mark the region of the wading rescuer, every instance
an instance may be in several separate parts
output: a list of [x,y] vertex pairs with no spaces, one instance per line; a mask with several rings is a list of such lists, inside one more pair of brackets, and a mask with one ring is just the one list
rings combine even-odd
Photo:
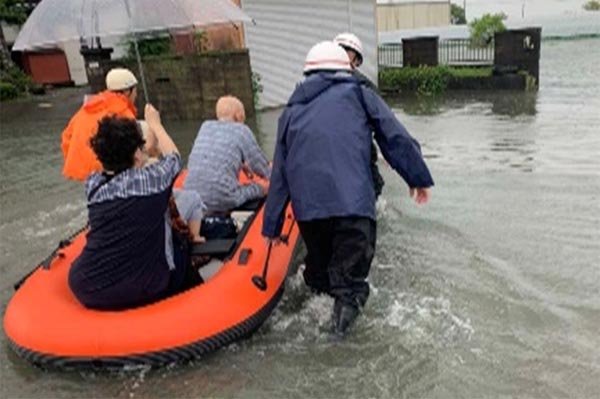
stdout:
[[109,71],[106,77],[106,90],[94,96],[82,106],[72,118],[63,132],[61,145],[64,161],[63,174],[66,178],[83,181],[92,173],[102,170],[101,165],[89,144],[91,138],[97,133],[99,121],[108,116],[116,116],[135,120],[136,116],[135,100],[137,96],[137,80],[133,73],[127,69],[121,68],[116,68]]
[[[361,84],[363,84],[375,92],[377,92],[377,87],[364,75],[357,69],[363,64],[363,48],[362,43],[358,37],[351,33],[341,33],[334,38],[334,42],[342,47],[346,52],[350,61],[350,65],[352,69],[353,74],[357,77]],[[378,155],[376,145],[373,141],[371,149],[371,170],[376,198],[378,198],[382,192],[385,183],[377,165]]]
[[290,200],[303,238],[307,247],[304,276],[306,284],[314,290],[327,293],[334,297],[333,324],[335,333],[344,334],[354,321],[367,300],[369,293],[368,275],[374,254],[376,238],[375,197],[371,167],[372,131],[386,161],[408,183],[410,195],[420,205],[429,200],[433,180],[421,154],[420,147],[381,98],[354,75],[346,52],[334,42],[320,42],[308,52],[304,68],[305,79],[298,84],[279,120],[273,168],[264,216],[263,235],[276,244],[282,228],[286,206]]

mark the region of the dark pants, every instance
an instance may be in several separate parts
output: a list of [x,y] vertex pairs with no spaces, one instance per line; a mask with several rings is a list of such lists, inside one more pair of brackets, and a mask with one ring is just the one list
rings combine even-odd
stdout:
[[307,255],[305,259],[306,268],[304,272],[304,278],[307,285],[316,290],[328,293],[342,302],[354,306],[362,306],[366,303],[369,293],[369,286],[366,281],[374,255],[376,240],[376,222],[372,219],[361,217],[338,217],[309,221],[298,221],[299,228],[307,248]]
[[188,289],[202,283],[202,279],[196,270],[192,267],[191,263],[189,242],[188,242],[186,237],[182,237],[177,231],[173,231],[173,253],[175,268],[171,273],[168,290],[164,296],[170,296]]

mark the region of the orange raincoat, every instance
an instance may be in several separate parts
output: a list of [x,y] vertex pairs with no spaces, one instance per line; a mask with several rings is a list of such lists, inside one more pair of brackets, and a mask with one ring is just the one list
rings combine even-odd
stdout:
[[88,142],[96,134],[99,121],[106,116],[111,115],[128,118],[135,119],[137,113],[134,104],[123,94],[109,91],[105,91],[95,96],[80,108],[78,112],[73,116],[63,133],[61,146],[64,159],[63,175],[70,179],[83,181],[93,172],[103,170],[101,165]]

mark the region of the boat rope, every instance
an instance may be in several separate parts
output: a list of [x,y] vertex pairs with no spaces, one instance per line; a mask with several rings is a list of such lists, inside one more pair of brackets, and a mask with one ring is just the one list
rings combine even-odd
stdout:
[[61,240],[58,244],[56,248],[45,258],[32,270],[24,276],[17,282],[13,286],[16,292],[30,276],[40,267],[48,271],[52,262],[57,257],[61,258],[65,255],[60,251],[72,243],[73,239],[87,229],[90,223],[86,223],[82,228],[75,232],[65,239]]

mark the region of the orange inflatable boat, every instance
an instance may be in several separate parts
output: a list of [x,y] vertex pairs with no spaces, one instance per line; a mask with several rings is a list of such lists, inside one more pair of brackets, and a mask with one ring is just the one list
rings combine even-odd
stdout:
[[98,311],[87,309],[78,302],[68,287],[68,273],[72,263],[80,253],[86,241],[86,230],[81,231],[71,239],[63,242],[51,257],[21,281],[7,307],[4,319],[4,329],[11,345],[18,354],[37,365],[55,368],[120,368],[126,366],[145,365],[158,366],[197,358],[252,333],[265,321],[281,298],[288,269],[298,235],[298,229],[289,207],[287,211],[282,244],[270,246],[261,235],[263,207],[262,202],[246,220],[236,240],[212,240],[193,249],[198,254],[209,254],[223,259],[223,264],[213,276],[202,284],[179,294],[146,306],[122,311]]

